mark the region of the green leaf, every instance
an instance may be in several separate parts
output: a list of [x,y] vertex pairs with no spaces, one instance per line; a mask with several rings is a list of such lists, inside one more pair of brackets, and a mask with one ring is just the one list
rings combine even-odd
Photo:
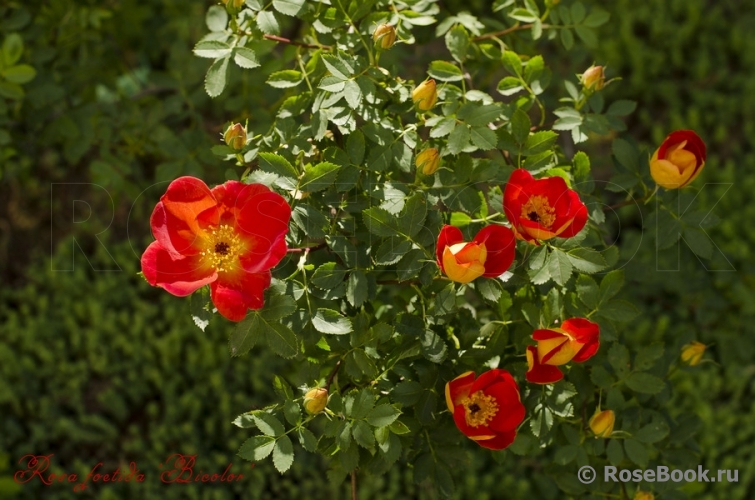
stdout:
[[301,415],[301,411],[298,403],[292,400],[287,400],[284,404],[284,415],[286,419],[291,425],[295,425],[299,422]]
[[305,0],[273,0],[272,3],[274,8],[279,12],[285,15],[290,16],[294,16],[298,15],[305,3]]
[[312,319],[312,323],[316,330],[322,333],[338,335],[346,334],[352,332],[352,324],[350,319],[341,315],[336,311],[330,309],[320,308]]
[[442,363],[445,359],[447,355],[447,347],[441,336],[431,330],[426,330],[420,340],[422,353],[426,358],[434,363]]
[[634,365],[636,370],[646,370],[651,368],[655,364],[657,360],[663,356],[664,350],[664,345],[661,343],[654,343],[641,349],[637,355]]
[[362,211],[363,219],[369,231],[377,236],[384,237],[396,236],[398,234],[397,227],[398,222],[394,216],[384,209],[377,207],[373,207]]
[[498,119],[502,110],[500,104],[491,104],[481,105],[471,102],[465,104],[460,107],[457,113],[457,119],[465,121],[468,125],[475,126],[484,126]]
[[271,86],[277,88],[290,88],[299,85],[303,80],[303,75],[300,71],[292,70],[283,70],[272,73],[269,77],[266,83]]
[[643,427],[636,433],[635,437],[641,442],[651,444],[662,440],[669,435],[669,427],[663,420],[657,420]]
[[2,47],[2,53],[5,65],[8,66],[13,66],[21,57],[23,53],[23,41],[20,35],[16,33],[11,33],[5,37]]
[[318,441],[314,434],[305,427],[300,427],[298,431],[299,441],[300,445],[307,451],[311,452],[315,452],[317,448]]
[[627,386],[635,392],[652,394],[656,394],[663,390],[665,383],[663,379],[645,372],[635,372],[628,377],[626,381]]
[[278,439],[273,450],[273,463],[276,469],[281,473],[285,473],[291,466],[294,460],[294,456],[293,445],[290,439],[286,434]]
[[627,457],[633,462],[643,468],[647,466],[649,459],[649,455],[647,449],[638,441],[632,438],[624,440],[624,446]]
[[600,303],[604,303],[616,295],[624,285],[624,270],[615,270],[606,274],[603,278],[600,285]]
[[344,61],[337,56],[332,54],[326,54],[321,57],[322,60],[329,72],[334,76],[343,80],[348,80],[353,74],[353,69],[348,66]]
[[636,101],[624,100],[617,100],[611,104],[606,112],[607,115],[618,116],[625,116],[631,114],[636,109],[637,105]]
[[456,126],[457,122],[456,118],[452,117],[445,117],[438,121],[433,127],[430,131],[430,138],[438,138],[446,136],[453,132]]
[[268,436],[255,436],[248,439],[244,442],[239,450],[238,455],[245,460],[254,461],[260,461],[270,455],[276,443],[275,438]]
[[375,438],[372,430],[368,424],[362,420],[355,421],[352,427],[352,435],[357,444],[369,450],[375,449]]
[[205,286],[196,291],[191,295],[190,302],[190,306],[193,322],[203,331],[204,331],[213,315],[211,306],[209,307],[210,296],[208,287]]
[[565,285],[572,273],[573,267],[568,255],[563,252],[555,249],[548,258],[548,271],[550,275],[556,283],[562,286]]
[[545,131],[539,131],[527,137],[524,146],[523,154],[528,155],[532,155],[545,152],[551,150],[558,137],[558,133],[547,130]]
[[527,61],[524,70],[524,77],[525,81],[529,83],[539,78],[544,70],[545,66],[543,57],[539,55],[532,57]]
[[274,416],[265,412],[260,412],[252,415],[252,417],[257,427],[265,436],[276,437],[281,436],[285,433],[285,429],[282,423]]
[[589,47],[596,47],[598,44],[598,38],[593,29],[582,25],[575,26],[575,31],[580,39]]
[[392,237],[384,240],[375,253],[375,262],[379,265],[391,265],[396,263],[403,258],[412,247],[412,243],[411,242],[399,237]]
[[391,392],[392,399],[405,406],[411,406],[417,403],[424,389],[417,381],[404,381],[398,383]]
[[612,146],[613,155],[614,155],[619,163],[635,172],[639,169],[639,151],[632,145],[628,142],[622,139],[615,139]]
[[585,18],[586,11],[584,5],[580,2],[576,2],[571,5],[570,13],[571,19],[571,24],[580,24]]
[[577,279],[576,284],[576,289],[579,299],[591,310],[596,308],[598,304],[600,291],[597,284],[591,277],[580,274]]
[[259,311],[266,321],[277,321],[292,314],[296,309],[296,302],[292,297],[285,295],[277,295],[269,298],[265,303],[263,309]]
[[470,134],[472,143],[483,151],[491,150],[496,148],[498,139],[494,131],[484,126],[479,126],[477,127],[473,127]]
[[416,193],[406,200],[404,208],[398,219],[398,227],[401,232],[410,237],[416,236],[424,227],[424,223],[427,212],[427,201],[422,193]]
[[349,134],[346,144],[346,151],[352,164],[355,165],[361,165],[365,154],[365,140],[364,135],[361,131],[357,130]]
[[275,35],[279,35],[281,31],[279,22],[274,12],[268,11],[261,11],[257,13],[256,21],[259,28],[263,33],[268,34]]
[[590,13],[584,21],[583,25],[594,28],[602,25],[606,23],[610,18],[610,14],[604,10],[598,7],[593,7]]
[[615,439],[610,439],[606,448],[607,457],[609,461],[612,465],[617,466],[622,462],[624,458],[624,454],[622,446],[620,441]]
[[299,347],[297,337],[291,329],[280,323],[267,323],[268,327],[265,332],[265,338],[270,348],[278,355],[285,358],[289,358],[293,357],[298,353]]
[[568,28],[563,28],[560,35],[561,39],[563,45],[566,50],[570,50],[573,46],[574,42],[573,34],[572,34],[571,30],[567,29]]
[[229,60],[227,56],[222,58],[215,60],[208,70],[205,79],[205,89],[208,95],[213,98],[219,96],[223,91],[226,86]]
[[229,345],[231,356],[240,356],[247,353],[250,349],[254,347],[264,333],[264,328],[261,324],[263,321],[257,313],[253,313],[237,324],[229,339]]
[[524,90],[524,87],[519,77],[511,76],[507,76],[500,80],[497,86],[497,91],[501,94],[505,96],[510,96]]
[[573,266],[578,270],[587,273],[593,273],[601,271],[607,267],[607,264],[604,257],[598,251],[588,248],[580,247],[569,251],[568,257]]
[[530,118],[525,112],[518,108],[514,113],[511,119],[512,134],[517,143],[521,145],[525,145],[530,132],[531,124]]
[[300,182],[299,189],[304,192],[314,192],[322,190],[332,185],[336,178],[340,166],[329,162],[323,162],[313,166],[308,164]]
[[504,66],[508,71],[517,76],[522,76],[522,65],[520,57],[514,52],[509,50],[505,50],[502,57],[502,62]]
[[316,286],[324,290],[329,290],[334,288],[341,284],[344,280],[347,272],[341,266],[334,262],[329,262],[317,268],[312,277],[312,283]]
[[257,59],[256,53],[251,49],[246,47],[237,47],[234,52],[234,61],[239,67],[247,69],[253,69],[261,65]]
[[[348,416],[354,419],[364,419],[374,407],[375,400],[375,396],[370,389],[365,388],[359,391],[353,401],[350,412],[347,411]],[[348,411],[348,404],[347,409]]]
[[682,237],[685,242],[694,253],[700,257],[708,259],[712,258],[713,249],[713,245],[709,236],[704,232],[702,230],[690,227],[685,227],[683,231],[683,235]]
[[278,396],[285,400],[293,399],[294,395],[290,385],[281,377],[275,374],[273,382],[273,386],[274,390]]
[[25,93],[22,87],[18,84],[13,83],[0,80],[0,96],[5,97],[11,99],[21,99],[24,97]]
[[446,33],[445,40],[446,45],[449,51],[455,60],[461,63],[463,63],[466,58],[470,40],[467,30],[461,25],[456,25]]
[[298,177],[298,173],[288,160],[281,156],[273,153],[259,153],[260,165],[259,163],[260,169],[266,172],[270,172],[283,177],[296,178]]
[[470,126],[465,125],[457,125],[449,136],[447,147],[449,152],[454,155],[458,155],[462,150],[468,146],[471,136]]
[[353,307],[361,307],[361,306],[367,298],[368,293],[367,276],[361,271],[353,271],[351,274],[347,283],[347,291],[346,298]]
[[439,60],[437,60],[430,63],[428,73],[431,77],[437,80],[446,82],[461,81],[463,76],[460,68],[454,64],[450,62]]
[[632,320],[639,314],[639,310],[630,302],[622,300],[614,300],[600,306],[599,315],[611,320],[621,322],[627,322]]
[[223,6],[213,5],[208,10],[205,17],[206,24],[209,30],[213,32],[220,32],[226,29],[228,22],[228,14]]
[[372,426],[377,428],[388,426],[394,423],[401,413],[391,405],[387,404],[381,404],[370,410],[366,417],[367,422]]

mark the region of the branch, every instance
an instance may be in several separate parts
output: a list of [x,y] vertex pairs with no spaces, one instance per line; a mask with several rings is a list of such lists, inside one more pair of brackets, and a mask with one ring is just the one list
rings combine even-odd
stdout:
[[355,470],[351,470],[351,482],[352,500],[357,500],[357,493],[356,478],[356,474]]
[[[517,31],[524,30],[532,28],[533,24],[529,23],[530,24],[517,25],[497,32],[485,34],[480,36],[475,37],[471,40],[478,41],[494,38],[506,35]],[[542,26],[544,29],[550,26],[543,24]]]
[[320,244],[312,247],[308,247],[290,248],[286,251],[289,253],[300,253],[306,251],[310,252],[318,250],[327,247],[327,243],[322,243]]
[[333,380],[339,369],[342,362],[343,361],[339,359],[335,366],[329,375],[326,384],[325,389],[328,391]]
[[297,46],[307,48],[316,49],[331,50],[330,46],[315,44],[309,44],[301,42],[293,41],[289,39],[282,37],[273,35],[266,34],[262,36],[266,39],[278,42]]

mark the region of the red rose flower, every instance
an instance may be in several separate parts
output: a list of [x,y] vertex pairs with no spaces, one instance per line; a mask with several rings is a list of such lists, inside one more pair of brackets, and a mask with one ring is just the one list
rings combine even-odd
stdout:
[[270,286],[271,270],[285,255],[287,251],[285,239],[291,214],[291,210],[284,198],[260,184],[246,185],[236,181],[229,181],[210,190],[204,182],[192,177],[182,177],[173,181],[155,208],[150,220],[153,234],[157,241],[151,243],[142,256],[141,263],[144,276],[151,285],[160,287],[177,296],[186,296],[205,285],[210,284],[212,301],[222,315],[233,321],[241,321],[249,310],[263,307],[263,291]]
[[504,273],[511,265],[515,256],[515,240],[513,232],[504,226],[492,225],[488,226],[479,231],[472,242],[465,242],[461,230],[455,226],[445,225],[439,235],[436,250],[437,262],[441,269],[451,280],[461,283],[468,283],[481,276],[490,277],[497,277]]
[[577,362],[583,362],[589,359],[599,350],[599,325],[584,318],[573,318],[563,322],[560,328],[542,329],[536,330],[532,337],[537,343],[537,347],[529,346],[527,352],[528,370],[526,377],[529,382],[543,384],[553,383],[561,379],[564,375],[556,367],[572,361]]
[[474,372],[466,372],[446,384],[445,393],[447,405],[458,428],[468,437],[482,446],[494,450],[500,450],[506,448],[514,441],[517,429],[525,415],[525,409],[521,401],[518,385],[507,370],[494,369],[481,374],[476,380]]
[[574,236],[585,226],[588,216],[587,208],[581,201],[577,193],[569,188],[563,178],[557,176],[536,180],[526,169],[515,169],[505,186],[503,207],[506,216],[511,223],[517,238],[530,242],[537,240],[546,240],[556,237],[568,238]]
[[653,155],[650,161],[650,173],[657,184],[667,189],[679,189],[691,183],[702,171],[706,160],[706,146],[699,136],[692,130],[680,130],[670,133]]

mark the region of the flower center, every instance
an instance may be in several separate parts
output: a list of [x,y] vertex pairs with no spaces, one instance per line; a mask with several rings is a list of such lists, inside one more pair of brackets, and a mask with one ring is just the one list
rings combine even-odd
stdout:
[[478,391],[463,399],[461,402],[465,409],[465,417],[467,424],[471,427],[477,427],[483,425],[487,425],[490,420],[495,416],[498,411],[498,406],[494,397],[483,393],[482,391]]
[[540,195],[535,196],[531,196],[528,200],[522,207],[522,217],[534,222],[536,222],[545,227],[550,229],[556,218],[554,208],[550,206],[547,197]]
[[224,272],[230,270],[237,261],[240,254],[242,253],[243,247],[241,240],[232,226],[227,225],[221,225],[208,233],[208,244],[205,250],[200,253],[205,262],[218,272]]

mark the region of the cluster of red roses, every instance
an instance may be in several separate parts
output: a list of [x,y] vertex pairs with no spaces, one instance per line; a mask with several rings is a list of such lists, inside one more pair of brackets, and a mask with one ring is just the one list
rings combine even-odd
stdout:
[[[284,198],[263,185],[229,181],[210,190],[201,179],[182,177],[172,182],[154,210],[150,221],[155,240],[145,251],[141,260],[143,274],[148,282],[178,296],[186,296],[209,283],[212,301],[220,314],[233,321],[241,321],[249,311],[263,307],[264,293],[271,283],[271,270],[287,253],[286,237],[292,210]],[[489,225],[478,232],[471,242],[465,242],[462,233],[457,227],[445,225],[439,234],[436,251],[438,265],[450,280],[467,284],[480,276],[495,278],[506,272],[513,263],[517,238],[533,244],[556,237],[569,238],[582,230],[588,218],[587,210],[576,192],[570,189],[560,176],[536,180],[526,169],[516,169],[505,186],[503,210],[512,227]],[[456,424],[463,433],[482,446],[493,449],[503,449],[512,443],[525,412],[517,384],[507,370],[493,369],[475,379],[474,372],[467,372],[446,384],[446,400]],[[599,345],[599,326],[585,318],[565,320],[559,327],[536,330],[531,338],[538,344],[527,348],[527,381],[540,384],[555,383],[564,377],[559,367],[571,361],[584,362],[597,352]],[[693,131],[679,131],[671,134],[656,152],[651,162],[651,172],[659,185],[670,188],[685,186],[698,175],[705,163],[705,146]]]

